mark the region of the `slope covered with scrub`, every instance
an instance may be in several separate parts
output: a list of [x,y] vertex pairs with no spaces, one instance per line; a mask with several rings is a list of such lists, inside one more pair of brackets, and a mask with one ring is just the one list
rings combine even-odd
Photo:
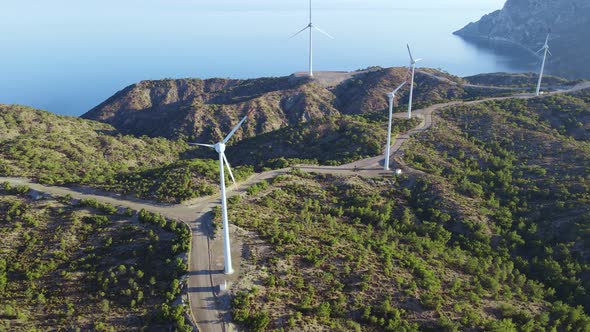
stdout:
[[175,142],[159,138],[138,138],[130,136],[124,136],[111,126],[103,123],[58,115],[22,106],[0,105],[0,172],[9,174],[35,177],[46,183],[101,183],[106,181],[116,173],[137,168],[153,167],[165,164],[177,158],[189,146],[183,142]]
[[408,175],[400,178],[369,179],[311,175],[296,171],[250,189],[248,195],[233,202],[230,219],[260,237],[246,246],[247,260],[243,281],[237,284],[233,305],[234,319],[251,329],[392,331],[582,331],[590,329],[588,222],[590,215],[590,143],[587,136],[590,128],[590,90],[575,94],[538,99],[489,102],[472,106],[457,106],[440,111],[434,128],[414,138],[405,150],[405,163],[423,172],[407,170]]
[[176,328],[181,331],[191,331],[185,321],[183,308],[174,304],[180,292],[180,279],[186,272],[185,256],[190,244],[190,231],[185,225],[155,217],[144,212],[137,216],[133,211],[120,209],[92,200],[74,201],[67,197],[57,199],[28,195],[28,187],[12,187],[6,183],[0,185],[0,301],[0,331],[92,330],[96,331],[131,330],[161,331]]

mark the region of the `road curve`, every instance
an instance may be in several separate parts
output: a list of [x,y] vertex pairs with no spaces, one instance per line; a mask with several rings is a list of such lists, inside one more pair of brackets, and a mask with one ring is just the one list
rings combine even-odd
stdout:
[[[117,206],[127,207],[136,210],[144,209],[151,212],[159,213],[168,218],[179,220],[188,225],[192,231],[192,241],[189,259],[188,292],[191,311],[200,331],[206,332],[229,331],[234,330],[229,318],[229,302],[226,294],[220,294],[218,287],[225,280],[236,280],[239,276],[239,244],[236,244],[235,267],[238,272],[232,276],[223,275],[223,256],[221,239],[210,237],[211,231],[208,227],[212,209],[219,204],[219,196],[211,196],[196,199],[184,204],[164,204],[106,192],[90,188],[77,186],[71,187],[49,186],[34,183],[27,179],[11,177],[0,177],[0,181],[18,185],[26,185],[37,191],[59,196],[70,195],[76,199],[90,198]],[[299,165],[297,167],[304,171],[340,175],[356,175],[374,177],[393,174],[383,170],[384,156],[378,156],[335,167],[329,166]],[[447,107],[459,105],[471,105],[488,101],[516,98],[528,99],[536,97],[531,94],[521,94],[508,97],[496,97],[467,102],[456,101],[434,105],[413,112],[422,119],[420,125],[406,133],[397,135],[390,150],[392,155],[401,151],[404,142],[415,134],[429,129],[433,125],[432,113]],[[256,174],[239,184],[241,189],[229,191],[228,196],[232,196],[243,192],[251,185],[289,172],[290,167]],[[590,82],[583,82],[569,89],[547,93],[539,98],[561,93],[573,92],[590,88]],[[396,118],[403,118],[406,112],[394,114]]]

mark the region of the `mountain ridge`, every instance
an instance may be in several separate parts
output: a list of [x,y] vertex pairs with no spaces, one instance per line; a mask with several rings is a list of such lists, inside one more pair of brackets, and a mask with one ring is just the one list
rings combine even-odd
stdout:
[[[190,79],[143,81],[125,88],[82,116],[87,119],[102,121],[112,125],[124,134],[158,136],[175,139],[182,138],[194,141],[209,142],[222,138],[222,133],[228,132],[249,109],[256,109],[252,121],[246,122],[235,138],[240,140],[324,117],[340,115],[358,115],[386,109],[388,105],[385,95],[398,83],[406,79],[407,67],[379,68],[349,73],[331,73],[326,75],[347,76],[344,80],[340,78],[325,80],[314,78],[293,75],[285,77],[263,78],[245,80],[225,79]],[[417,72],[414,101],[417,105],[467,97],[475,93],[462,85],[463,79],[437,70],[424,68]],[[397,102],[407,103],[408,87],[404,87],[397,95]],[[442,80],[436,77],[447,78]]]

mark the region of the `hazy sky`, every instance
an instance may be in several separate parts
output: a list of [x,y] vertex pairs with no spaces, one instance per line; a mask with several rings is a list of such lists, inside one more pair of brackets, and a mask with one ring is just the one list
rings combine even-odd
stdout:
[[[118,10],[136,9],[137,13],[154,11],[155,10],[160,12],[191,9],[200,10],[295,10],[307,5],[308,0],[99,0],[3,0],[0,16],[4,19],[13,22],[22,20],[26,21],[32,18],[44,17],[48,19],[75,14],[92,16],[109,14],[116,15]],[[313,4],[314,8],[322,9],[327,8],[343,9],[352,8],[410,8],[421,9],[448,8],[500,9],[506,0],[412,0],[412,2],[388,0],[315,0]]]

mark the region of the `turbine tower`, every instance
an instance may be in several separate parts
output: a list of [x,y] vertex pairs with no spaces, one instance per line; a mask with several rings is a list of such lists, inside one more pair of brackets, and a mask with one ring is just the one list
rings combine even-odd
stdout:
[[414,84],[414,79],[415,73],[416,63],[422,60],[423,59],[414,59],[411,52],[409,44],[407,44],[407,47],[411,62],[411,83],[409,99],[408,112],[408,118],[411,119],[412,113],[413,92]]
[[309,24],[304,28],[289,38],[293,38],[308,29],[309,29],[309,76],[313,77],[313,31],[314,29],[332,39],[335,39],[332,36],[312,23],[312,0],[309,0]]
[[390,161],[391,137],[393,112],[393,104],[395,96],[398,90],[399,90],[408,82],[404,80],[404,82],[391,92],[387,94],[389,101],[389,118],[387,138],[385,157],[384,170],[389,171]]
[[536,96],[539,96],[540,94],[541,85],[542,81],[543,74],[546,61],[547,54],[552,55],[550,51],[549,52],[549,47],[548,43],[550,34],[548,34],[546,38],[546,40],[544,46],[536,52],[537,54],[541,52],[542,51],[544,51],[544,53],[541,67],[536,91]]
[[222,220],[224,240],[224,244],[225,274],[233,274],[234,271],[232,266],[231,251],[228,220],[227,205],[227,200],[225,183],[224,164],[227,166],[229,173],[234,184],[236,183],[229,163],[225,155],[226,144],[246,120],[253,111],[251,109],[244,117],[222,141],[215,144],[206,144],[190,143],[193,145],[203,146],[205,147],[214,148],[219,155],[220,186],[221,192]]

